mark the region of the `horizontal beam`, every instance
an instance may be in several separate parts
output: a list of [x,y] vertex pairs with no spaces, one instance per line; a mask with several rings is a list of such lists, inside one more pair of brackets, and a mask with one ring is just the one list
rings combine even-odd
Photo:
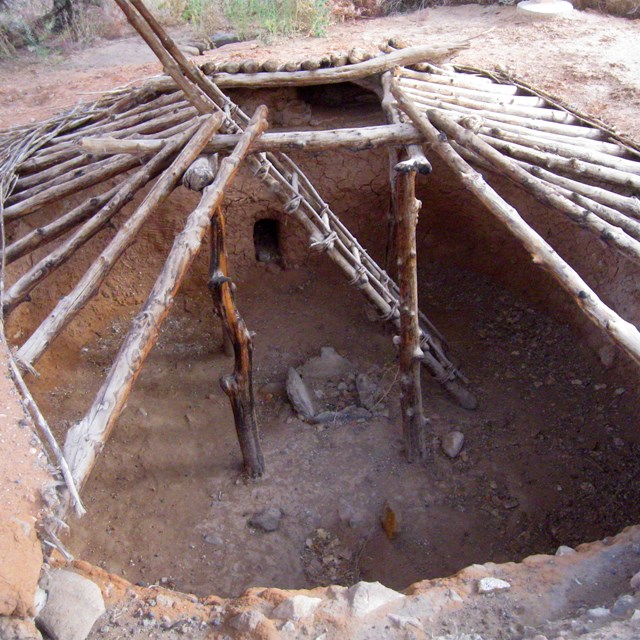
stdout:
[[[421,143],[423,139],[422,135],[412,124],[396,124],[365,127],[314,131],[271,132],[263,134],[253,145],[252,152],[304,149],[312,151],[341,147],[353,150],[365,150],[386,145],[400,145]],[[98,155],[120,154],[125,153],[142,155],[157,152],[166,144],[166,140],[156,139],[117,139],[108,137],[92,138],[83,138],[79,146],[87,153]],[[218,134],[211,139],[205,149],[205,153],[213,153],[233,148],[240,139],[240,134]]]

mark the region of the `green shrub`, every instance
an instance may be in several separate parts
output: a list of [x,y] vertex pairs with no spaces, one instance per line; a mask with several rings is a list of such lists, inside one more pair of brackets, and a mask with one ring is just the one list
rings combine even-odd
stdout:
[[270,38],[277,36],[299,34],[318,36],[324,35],[330,20],[330,12],[326,0],[223,0],[222,7],[225,16],[241,37],[260,36]]

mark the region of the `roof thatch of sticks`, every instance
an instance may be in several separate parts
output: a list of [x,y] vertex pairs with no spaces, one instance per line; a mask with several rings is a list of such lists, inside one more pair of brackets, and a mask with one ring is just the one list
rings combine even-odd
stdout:
[[[74,208],[4,246],[3,266],[50,244],[52,250],[7,287],[2,286],[2,310],[6,315],[29,299],[29,293],[90,240],[150,181],[160,178],[90,268],[15,353],[14,374],[28,395],[19,370],[30,372],[48,347],[92,298],[156,207],[167,197],[200,156],[232,151],[216,172],[207,160],[199,189],[211,182],[175,243],[147,301],[135,320],[96,398],[83,420],[70,429],[64,451],[54,450],[78,512],[83,510],[73,484],[83,485],[126,400],[133,383],[210,224],[218,270],[212,270],[210,286],[222,318],[237,314],[228,287],[222,215],[216,214],[226,188],[242,161],[282,201],[284,211],[296,218],[308,234],[311,248],[325,252],[384,318],[400,328],[401,368],[410,384],[402,393],[417,402],[415,363],[420,361],[463,407],[474,408],[475,401],[460,370],[448,359],[444,339],[422,313],[403,315],[418,300],[411,297],[411,273],[400,274],[399,286],[369,255],[298,166],[285,153],[290,150],[397,148],[395,170],[399,176],[431,171],[423,149],[442,158],[495,217],[504,224],[540,264],[568,291],[582,311],[640,364],[640,335],[637,328],[603,303],[577,272],[491,187],[491,171],[501,174],[635,263],[640,263],[640,151],[606,126],[521,83],[475,69],[436,65],[467,44],[394,48],[388,42],[377,57],[359,51],[280,65],[272,61],[210,64],[203,70],[188,62],[139,0],[117,0],[118,4],[161,61],[168,75],[150,79],[143,86],[113,91],[94,103],[43,123],[9,130],[0,143],[2,224],[8,225],[72,194],[91,189],[91,196]],[[267,124],[262,109],[251,120],[222,90],[228,88],[300,87],[349,81],[361,84],[379,94],[388,125],[331,130],[262,133]],[[244,374],[250,374],[250,341],[244,325],[228,324],[228,331],[249,357],[238,361],[226,389],[236,409],[251,409],[241,446],[249,474],[260,475],[262,462],[252,401],[237,384]],[[393,205],[410,213],[415,207],[412,179],[400,180],[391,186],[398,199]],[[420,402],[406,411],[419,421],[406,432],[409,453],[419,457],[425,442],[411,440],[411,430],[423,428]],[[398,235],[416,247],[410,221],[404,228],[400,210]],[[56,446],[41,414],[36,419],[52,447]],[[107,180],[118,178],[117,185],[97,194]]]

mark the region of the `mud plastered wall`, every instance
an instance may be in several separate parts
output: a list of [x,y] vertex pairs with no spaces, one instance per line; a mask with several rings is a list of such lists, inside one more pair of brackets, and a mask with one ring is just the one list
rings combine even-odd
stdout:
[[[435,163],[433,174],[419,182],[418,195],[423,202],[418,231],[419,258],[422,264],[441,262],[484,273],[500,284],[517,292],[538,308],[573,326],[580,337],[586,339],[592,350],[599,354],[603,364],[610,366],[613,359],[626,368],[630,362],[593,323],[586,318],[570,295],[564,291],[552,276],[532,262],[531,256],[472,194],[465,190],[454,173],[441,163]],[[640,324],[640,267],[608,247],[593,233],[580,227],[559,212],[546,207],[505,178],[493,173],[489,176],[491,184],[504,199],[515,207],[523,218],[573,267],[604,302],[634,324]],[[638,382],[637,368],[633,367],[632,376]]]
[[[456,175],[437,158],[431,158],[435,169],[431,176],[417,178],[417,194],[423,203],[418,230],[419,263],[423,269],[440,264],[478,271],[524,296],[530,303],[571,324],[608,367],[614,362],[628,367],[628,359],[581,313],[574,301],[545,271],[533,264],[529,255],[460,182]],[[92,333],[105,331],[117,316],[126,332],[127,323],[145,299],[176,236],[182,229],[187,216],[197,205],[200,195],[179,187],[153,215],[132,246],[115,267],[101,291],[58,340],[54,349],[76,350]],[[383,265],[388,229],[389,187],[387,149],[364,151],[291,152],[291,157],[301,166],[326,201],[378,262]],[[628,320],[640,325],[640,268],[607,247],[598,237],[544,206],[510,182],[496,174],[490,174],[491,184],[578,272],[601,298]],[[256,264],[253,231],[255,221],[266,218],[278,221],[280,232],[280,245],[284,267],[309,266],[328,258],[309,250],[307,234],[293,217],[284,213],[280,201],[243,167],[225,198],[223,207],[226,214],[231,275],[239,283]],[[32,302],[22,305],[9,320],[8,337],[18,345],[30,334],[61,296],[67,293],[113,236],[131,210],[141,202],[145,194],[140,192],[124,213],[114,218],[112,226],[98,235],[32,294]],[[319,108],[299,99],[293,88],[274,91],[240,92],[233,96],[251,113],[261,102],[269,105],[271,126],[300,128],[352,126],[382,121],[378,109]],[[182,289],[184,297],[200,304],[208,304],[208,248],[204,246]],[[83,199],[79,197],[58,204],[20,222],[16,229],[20,234],[68,210]],[[9,280],[49,252],[49,246],[10,267]],[[638,373],[633,367],[631,375],[638,381]]]

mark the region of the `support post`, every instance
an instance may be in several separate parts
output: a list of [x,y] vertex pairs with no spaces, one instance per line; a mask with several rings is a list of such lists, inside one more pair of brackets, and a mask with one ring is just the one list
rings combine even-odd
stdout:
[[[233,153],[222,161],[214,182],[205,189],[198,207],[190,214],[183,230],[176,238],[162,271],[158,277],[145,304],[136,316],[107,376],[92,405],[84,418],[69,429],[64,446],[64,452],[72,471],[74,479],[80,488],[84,485],[96,461],[97,456],[106,443],[125,404],[134,383],[148,354],[155,344],[162,324],[187,273],[201,246],[212,216],[222,201],[226,188],[230,184],[248,153],[252,142],[267,126],[267,107],[259,107]],[[214,117],[204,126],[217,128],[219,121]],[[209,129],[207,138],[214,132]],[[180,170],[176,180],[183,174]],[[200,149],[205,146],[203,139]]]
[[228,265],[226,249],[225,217],[219,208],[211,222],[211,254],[209,288],[211,293],[215,315],[221,319],[224,331],[232,343],[235,362],[234,373],[220,377],[221,388],[229,398],[233,411],[236,430],[243,458],[245,471],[252,479],[264,475],[264,461],[260,443],[255,408],[252,372],[252,363],[253,347],[251,335],[235,304],[235,287],[228,275]]
[[411,462],[422,459],[425,453],[425,419],[423,413],[420,372],[420,365],[423,354],[420,345],[420,333],[417,282],[417,271],[416,228],[421,202],[415,198],[415,170],[406,174],[398,169],[395,187],[397,208],[396,215],[396,248],[398,272],[400,324],[399,360],[400,364],[400,397],[404,438],[407,458]]

